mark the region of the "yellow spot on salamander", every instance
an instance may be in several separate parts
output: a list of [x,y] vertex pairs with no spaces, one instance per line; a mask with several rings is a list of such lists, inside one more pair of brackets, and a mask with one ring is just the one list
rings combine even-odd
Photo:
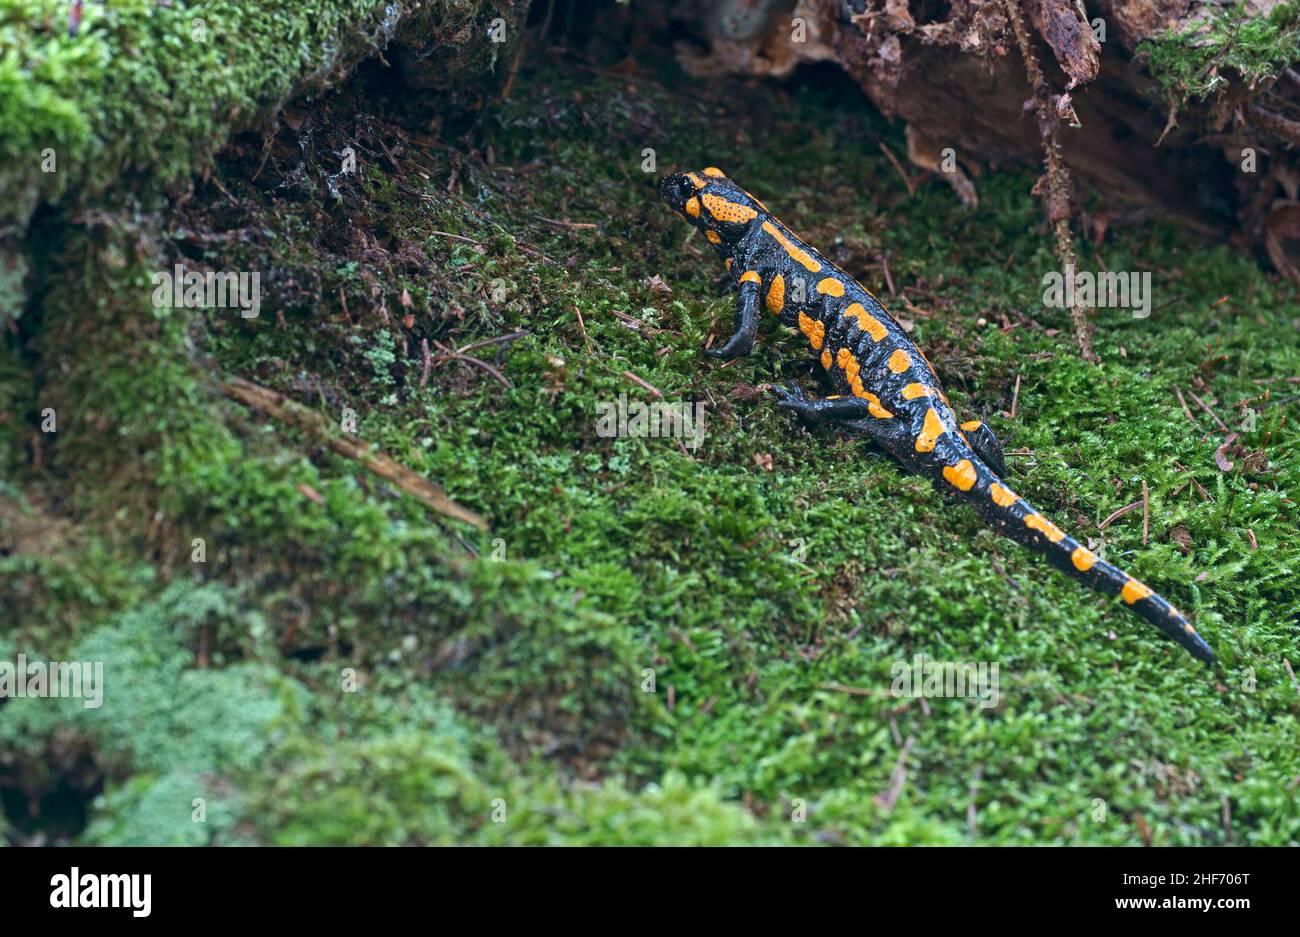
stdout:
[[[854,396],[859,396],[869,404],[874,400],[878,406],[880,402],[862,386],[862,367],[848,348],[840,348],[840,352],[836,356],[835,362],[844,370],[844,379],[849,382],[849,387],[852,387]],[[879,416],[883,413],[893,416],[887,409],[881,408],[878,414],[873,407],[871,410],[872,416]]]
[[814,319],[801,312],[799,316],[799,328],[808,338],[814,350],[821,349],[824,340],[825,326],[820,320]]
[[817,291],[822,294],[837,297],[843,296],[845,291],[844,286],[838,279],[828,277],[821,280],[817,285]]
[[944,478],[961,491],[969,491],[975,484],[977,480],[977,473],[972,463],[968,460],[962,460],[953,466],[945,466],[942,471]]
[[784,295],[785,289],[783,276],[778,274],[772,281],[766,297],[766,306],[773,314],[780,315],[783,309],[784,303]]
[[761,279],[759,275],[756,271],[749,270],[742,274],[739,280],[740,283],[752,282],[756,284],[761,284]]
[[929,452],[933,450],[939,437],[944,434],[946,430],[935,408],[928,408],[924,418],[923,427],[915,442],[915,451],[920,452]]
[[1121,591],[1121,596],[1124,602],[1131,605],[1140,600],[1152,596],[1153,592],[1149,587],[1135,579],[1130,578],[1125,583]]
[[982,426],[982,421],[976,420],[970,420],[959,425],[961,429],[968,432],[976,430]]
[[731,269],[733,264],[733,259],[729,257],[725,259],[725,268],[729,273]]
[[926,385],[919,383],[910,383],[903,388],[901,393],[904,399],[910,400],[931,395],[931,389]]
[[1000,484],[996,482],[990,485],[989,492],[991,497],[996,504],[1001,507],[1009,507],[1019,498],[1014,492]]
[[1076,569],[1082,572],[1087,572],[1092,568],[1097,559],[1096,555],[1086,548],[1079,546],[1074,549],[1071,555],[1071,560]]
[[893,414],[880,405],[879,399],[873,394],[865,390],[860,374],[860,365],[848,348],[840,348],[835,362],[844,370],[846,379],[854,395],[868,401],[870,415],[883,419],[892,418]]
[[741,223],[747,222],[757,217],[757,212],[749,207],[706,192],[700,197],[705,207],[715,219],[722,222]]
[[721,238],[714,230],[706,230],[705,235],[710,244],[716,245],[721,243]]
[[1053,543],[1058,542],[1065,537],[1065,533],[1040,514],[1032,513],[1025,517],[1024,522],[1027,527],[1041,531]]
[[855,395],[867,400],[869,405],[868,410],[873,417],[884,419],[892,418],[894,414],[883,407],[880,402],[877,396],[864,390],[860,390],[861,386],[859,382],[858,387],[860,389],[855,389]]
[[829,349],[823,349],[821,357],[821,362],[822,366],[825,370],[829,371],[833,364],[833,360]]
[[856,318],[859,328],[870,335],[874,341],[879,342],[888,334],[884,325],[867,311],[860,303],[853,303],[843,311],[843,316]]
[[687,174],[687,175],[691,182],[695,185],[696,189],[701,189],[705,187],[707,183],[697,174],[692,172]]
[[811,272],[817,272],[821,271],[821,265],[804,250],[795,244],[770,222],[765,221],[762,226],[763,230],[777,241],[785,250],[790,257]]
[[704,175],[716,178],[724,178],[725,176],[723,171],[716,167],[708,167],[703,170]]
[[899,374],[909,369],[912,364],[912,360],[906,351],[897,348],[890,356],[887,362],[888,369],[895,374]]
[[699,218],[701,211],[699,197],[693,197],[685,203],[684,208],[687,214],[692,217]]

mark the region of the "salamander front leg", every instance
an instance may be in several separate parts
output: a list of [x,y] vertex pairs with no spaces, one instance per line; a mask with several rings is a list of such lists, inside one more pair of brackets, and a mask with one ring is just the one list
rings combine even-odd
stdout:
[[704,353],[710,357],[730,359],[747,355],[752,349],[756,340],[759,324],[759,292],[760,280],[758,274],[751,271],[744,274],[740,281],[734,323],[734,333],[721,348],[706,349]]

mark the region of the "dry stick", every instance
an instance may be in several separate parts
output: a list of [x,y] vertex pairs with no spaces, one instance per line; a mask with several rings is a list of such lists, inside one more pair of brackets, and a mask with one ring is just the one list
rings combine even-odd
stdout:
[[508,389],[512,389],[513,385],[499,370],[492,365],[480,359],[451,348],[435,340],[433,344],[443,353],[439,357],[439,363],[449,360],[460,360],[481,368]]
[[663,394],[660,390],[652,385],[629,370],[622,372],[624,376],[653,394],[657,398],[662,398]]
[[390,482],[434,511],[484,530],[489,526],[482,517],[448,498],[442,488],[361,441],[333,435],[329,429],[330,423],[323,415],[276,392],[241,378],[234,377],[220,385],[223,394],[236,401],[260,411],[275,419],[300,428],[337,453],[360,462],[369,472]]
[[599,226],[594,223],[584,223],[553,219],[538,214],[533,216],[543,222],[554,226],[572,229],[595,229]]
[[1010,414],[1010,419],[1014,421],[1018,402],[1018,396],[1021,384],[1021,377],[1018,373],[1013,394],[1013,399]]
[[428,232],[433,235],[445,237],[471,244],[476,246],[483,247],[482,243],[473,239],[452,233],[436,230]]
[[898,173],[902,179],[908,191],[909,195],[914,195],[916,190],[915,185],[899,161],[885,143],[881,142],[879,145],[881,150]]
[[1300,692],[1300,681],[1298,681],[1295,673],[1289,659],[1283,657],[1283,667],[1289,677],[1293,688]]
[[1143,502],[1138,500],[1115,511],[1099,524],[1097,528],[1099,531],[1104,529],[1120,517],[1142,506]]
[[501,92],[501,100],[508,100],[520,66],[527,39],[526,29],[519,41],[509,69],[508,75]]
[[591,353],[591,345],[580,308],[575,305],[574,309],[583,336],[586,349],[589,354]]
[[1181,391],[1179,387],[1175,384],[1174,389],[1175,393],[1182,408],[1189,421],[1196,425],[1196,420],[1188,407]]
[[891,775],[890,787],[883,795],[879,795],[874,799],[877,804],[887,815],[891,813],[906,780],[906,760],[915,741],[915,736],[908,736],[903,746]]
[[1147,547],[1149,534],[1149,492],[1147,483],[1143,479],[1142,484],[1143,529],[1142,545]]
[[820,689],[831,691],[844,693],[855,696],[870,697],[877,695],[876,691],[871,689],[849,686],[841,684],[828,684],[817,687]]
[[1252,122],[1269,130],[1293,144],[1300,143],[1300,123],[1268,110],[1256,104],[1247,104],[1247,112]]
[[1228,426],[1206,405],[1202,399],[1189,389],[1188,393],[1196,404],[1210,416],[1223,432],[1228,433],[1232,432]]
[[421,338],[421,344],[423,364],[421,378],[419,384],[419,389],[422,390],[426,387],[431,368],[431,355],[427,338]]
[[984,770],[984,765],[978,765],[975,770],[969,788],[969,794],[970,798],[967,811],[967,820],[968,834],[973,838],[977,832],[977,816],[976,799]]
[[[1019,5],[1015,0],[1003,0],[1026,71],[1037,114],[1040,136],[1043,142],[1046,166],[1046,204],[1048,216],[1054,230],[1058,257],[1067,275],[1073,276],[1075,257],[1070,224],[1070,176],[1063,158],[1059,137],[1059,119],[1048,98],[1048,88],[1032,47]],[[1078,305],[1077,298],[1072,298],[1070,311],[1081,356],[1089,362],[1100,363],[1091,343],[1091,327],[1084,309]]]
[[457,354],[463,354],[469,351],[484,347],[513,341],[531,334],[528,330],[520,330],[504,335],[498,336],[488,339],[482,340],[465,345],[455,350]]

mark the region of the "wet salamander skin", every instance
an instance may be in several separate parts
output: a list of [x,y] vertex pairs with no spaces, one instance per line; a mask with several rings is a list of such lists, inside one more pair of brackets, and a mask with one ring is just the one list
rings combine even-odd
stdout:
[[660,184],[660,198],[705,235],[721,257],[738,292],[733,334],[723,347],[705,353],[728,359],[751,351],[762,315],[776,315],[784,325],[799,329],[836,390],[833,396],[812,400],[796,387],[773,388],[781,404],[810,421],[832,421],[875,441],[912,471],[931,477],[939,487],[963,498],[1004,535],[1046,556],[1055,566],[1099,592],[1120,596],[1122,602],[1204,662],[1213,662],[1213,652],[1176,608],[1150,588],[1101,559],[1056,526],[1005,484],[1003,453],[993,433],[980,421],[959,422],[929,361],[869,291],[792,234],[762,203],[712,167],[666,177]]

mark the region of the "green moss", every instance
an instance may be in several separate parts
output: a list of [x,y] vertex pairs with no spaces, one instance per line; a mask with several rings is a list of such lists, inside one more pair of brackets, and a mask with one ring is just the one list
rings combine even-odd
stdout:
[[1266,15],[1252,15],[1247,4],[1243,2],[1231,7],[1206,6],[1204,18],[1179,30],[1169,29],[1162,36],[1143,42],[1138,51],[1147,59],[1149,69],[1168,94],[1179,100],[1205,97],[1226,87],[1233,77],[1252,87],[1277,76],[1281,70],[1300,60],[1300,9],[1289,3],[1278,4]]
[[[145,181],[151,189],[183,180],[208,160],[230,133],[284,102],[291,90],[324,86],[393,38],[403,17],[417,14],[415,34],[406,40],[413,50],[447,45],[444,28],[456,36],[461,54],[442,65],[460,82],[493,66],[500,46],[467,31],[470,24],[490,19],[495,9],[478,0],[399,4],[378,0],[326,0],[297,11],[290,4],[178,0],[165,4],[144,0],[86,4],[76,35],[68,35],[69,4],[57,0],[21,0],[0,11],[0,189],[7,218],[22,224],[39,200],[54,201],[73,190],[88,201],[127,181]],[[52,149],[55,172],[42,164]]]
[[[34,392],[75,414],[38,486],[66,487],[68,510],[136,558],[157,556],[159,571],[241,584],[186,603],[231,602],[156,639],[194,654],[201,638],[222,673],[252,666],[292,681],[259,763],[222,769],[238,792],[222,815],[259,842],[563,842],[1138,843],[1279,843],[1300,840],[1296,693],[1281,660],[1294,658],[1300,559],[1292,534],[1300,458],[1283,378],[1300,373],[1295,292],[1237,254],[1201,248],[1170,226],[1115,233],[1094,252],[1099,269],[1154,269],[1157,307],[1150,319],[1098,314],[1099,369],[1076,361],[1066,316],[1041,306],[1041,277],[1054,263],[1026,177],[983,177],[979,211],[960,212],[937,179],[909,197],[871,141],[898,131],[808,82],[781,104],[760,89],[707,101],[647,82],[607,82],[551,70],[520,77],[515,101],[482,123],[478,150],[409,143],[399,180],[376,147],[333,199],[310,158],[302,198],[272,198],[250,180],[262,153],[236,147],[213,170],[238,204],[200,185],[184,227],[197,234],[251,231],[249,238],[204,240],[207,265],[268,271],[263,317],[153,315],[134,266],[106,285],[97,247],[70,251],[85,276],[70,282],[41,260],[52,290],[41,312]],[[707,248],[654,202],[654,177],[639,169],[644,147],[656,147],[661,167],[722,165],[827,255],[877,289],[885,253],[898,294],[881,298],[910,321],[962,413],[983,416],[1012,443],[1015,489],[1080,536],[1149,487],[1149,542],[1136,511],[1105,529],[1108,555],[1169,595],[1221,652],[1223,670],[1209,673],[1135,618],[987,530],[974,515],[855,442],[799,429],[753,388],[764,380],[807,380],[806,352],[773,328],[753,356],[721,369],[698,352],[732,317]],[[359,434],[491,519],[489,535],[455,534],[344,459],[219,398],[215,374],[239,374],[290,394],[334,420],[351,407]],[[187,840],[194,830],[155,819],[192,760],[175,748],[113,787],[86,838]],[[604,439],[595,434],[596,404],[641,392],[629,370],[677,400],[707,400],[707,440],[694,454],[665,439]],[[1000,663],[1000,705],[936,698],[926,707],[890,696],[891,666],[920,652],[938,660]],[[1189,424],[1172,387],[1196,392],[1235,426],[1249,402],[1259,413],[1243,444],[1266,453],[1270,468],[1219,470],[1208,418]],[[512,386],[465,362],[437,361],[424,380],[423,341],[457,347],[521,329],[527,337],[478,350]],[[320,152],[334,152],[359,103],[344,94],[322,125]],[[192,245],[166,217],[159,249],[171,262]],[[905,782],[888,804],[901,742],[912,737]],[[188,561],[192,536],[206,537],[210,564],[197,571]],[[359,692],[340,690],[342,669],[356,670]],[[597,229],[556,227],[537,217],[599,224]]]

